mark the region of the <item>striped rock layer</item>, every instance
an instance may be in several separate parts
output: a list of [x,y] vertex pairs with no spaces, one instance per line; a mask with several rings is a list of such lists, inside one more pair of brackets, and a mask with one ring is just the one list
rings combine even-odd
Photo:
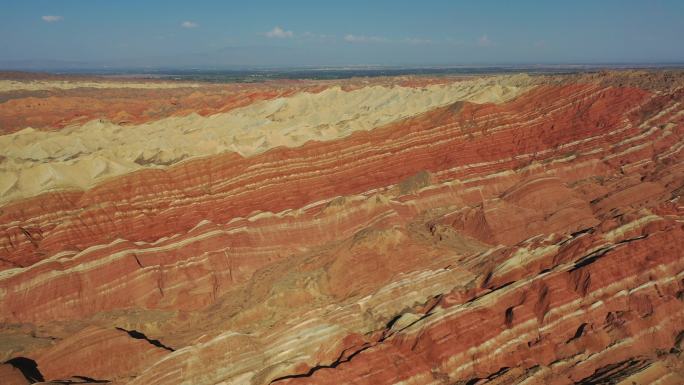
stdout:
[[233,384],[684,384],[684,257],[684,74],[673,72],[614,72],[560,77],[519,75],[476,78],[390,78],[221,85],[90,79],[5,79],[0,81],[0,321],[0,383]]

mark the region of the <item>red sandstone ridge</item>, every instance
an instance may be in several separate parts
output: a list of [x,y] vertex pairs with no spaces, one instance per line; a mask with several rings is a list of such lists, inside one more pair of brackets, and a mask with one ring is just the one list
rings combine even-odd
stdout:
[[[19,78],[0,93],[3,124],[0,193],[0,383],[247,384],[682,384],[684,375],[681,353],[684,335],[684,213],[681,197],[684,188],[684,74],[654,71],[562,76],[496,76],[479,79],[433,78],[382,78],[367,84],[360,80],[283,82],[244,86],[78,79],[41,79],[51,86]],[[140,131],[168,135],[138,148],[125,138]],[[40,114],[28,113],[28,104],[39,106]],[[38,130],[21,130],[33,119]],[[103,142],[87,134],[99,129]]]

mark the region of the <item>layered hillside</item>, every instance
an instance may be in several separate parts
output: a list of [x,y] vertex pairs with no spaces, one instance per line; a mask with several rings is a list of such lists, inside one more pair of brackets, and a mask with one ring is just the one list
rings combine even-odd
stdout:
[[405,77],[319,81],[278,81],[250,84],[212,84],[118,79],[1,76],[0,82],[0,367],[0,383],[225,384],[684,384],[684,255],[684,72],[653,71],[550,76],[504,75],[481,77]]

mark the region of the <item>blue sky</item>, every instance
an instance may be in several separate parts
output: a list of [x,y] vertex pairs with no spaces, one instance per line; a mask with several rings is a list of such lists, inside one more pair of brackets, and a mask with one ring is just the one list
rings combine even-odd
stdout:
[[655,62],[684,62],[684,0],[530,1],[385,0],[307,1],[246,1],[42,0],[0,0],[0,62],[27,61],[67,61],[124,66],[260,65],[265,66],[338,65],[435,65],[458,64]]

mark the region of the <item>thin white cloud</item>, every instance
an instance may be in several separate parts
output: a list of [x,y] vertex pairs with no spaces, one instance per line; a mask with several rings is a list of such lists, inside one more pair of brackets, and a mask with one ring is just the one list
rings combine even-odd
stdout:
[[486,47],[491,46],[494,44],[487,34],[485,34],[483,35],[477,39],[477,45],[482,47]]
[[189,21],[184,21],[181,23],[181,27],[189,29],[195,28],[199,27],[199,24],[195,23],[197,22]]
[[290,38],[294,36],[293,32],[289,30],[285,30],[278,26],[275,26],[273,29],[263,34],[267,37],[270,38]]
[[344,41],[352,43],[377,43],[388,42],[388,39],[383,37],[373,36],[368,36],[348,34],[344,36]]
[[42,20],[49,23],[62,21],[63,19],[63,17],[58,15],[45,15],[41,17]]

